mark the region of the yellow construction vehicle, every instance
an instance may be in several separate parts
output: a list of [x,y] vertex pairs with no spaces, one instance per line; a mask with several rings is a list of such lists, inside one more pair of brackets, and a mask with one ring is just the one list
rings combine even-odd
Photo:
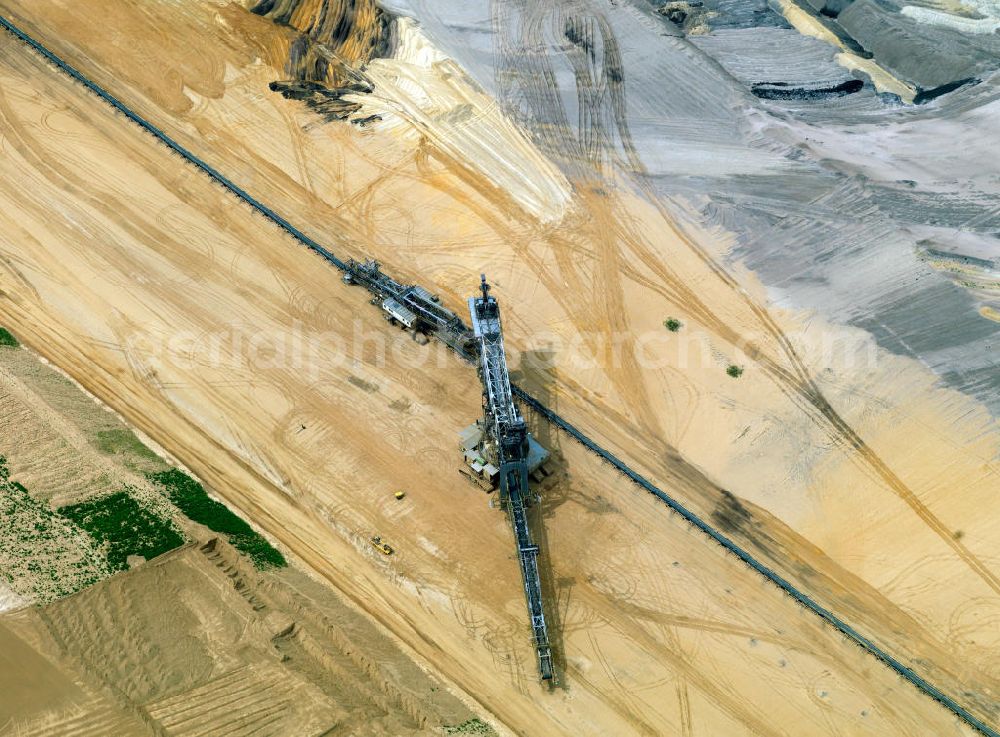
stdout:
[[401,500],[406,496],[406,492],[401,490],[397,491],[396,491],[394,495],[396,500]]
[[394,549],[389,545],[387,543],[383,542],[380,536],[374,536],[370,538],[370,542],[375,549],[387,556],[394,554]]

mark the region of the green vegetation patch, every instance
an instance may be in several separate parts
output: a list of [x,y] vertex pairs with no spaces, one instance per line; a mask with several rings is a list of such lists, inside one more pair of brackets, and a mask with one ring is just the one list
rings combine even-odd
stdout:
[[0,455],[0,571],[0,576],[13,592],[31,601],[43,604],[87,587],[110,574],[105,558],[93,539],[69,520],[57,514],[46,504],[33,497],[24,486],[10,479],[6,459]]
[[735,378],[739,378],[743,373],[744,369],[742,367],[732,364],[727,367],[726,372],[730,377]]
[[664,320],[664,326],[668,331],[673,332],[678,332],[682,326],[682,323],[678,320],[672,317]]
[[124,570],[128,568],[127,559],[130,554],[152,559],[181,545],[185,541],[169,522],[143,507],[124,490],[106,496],[61,508],[60,514],[74,522],[89,533],[94,539],[106,547],[108,564],[112,570]]
[[19,347],[19,341],[6,329],[0,326],[0,346],[7,347]]
[[472,718],[458,725],[444,725],[444,732],[449,735],[473,735],[494,736],[497,734],[490,725],[477,718]]
[[175,467],[167,471],[148,473],[147,478],[165,489],[171,501],[191,520],[203,524],[216,532],[226,535],[230,544],[249,557],[256,567],[261,570],[274,567],[284,567],[287,563],[280,551],[271,546],[265,538],[253,530],[247,522],[238,516],[223,504],[209,497],[202,485]]
[[114,428],[98,431],[96,435],[98,449],[104,453],[118,455],[125,454],[151,461],[159,460],[158,456],[148,448],[127,428]]

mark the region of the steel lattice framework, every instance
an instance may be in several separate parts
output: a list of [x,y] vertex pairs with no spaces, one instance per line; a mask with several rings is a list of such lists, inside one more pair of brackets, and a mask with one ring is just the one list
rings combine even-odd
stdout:
[[479,371],[483,386],[485,426],[495,442],[499,458],[499,490],[501,503],[508,512],[517,542],[520,564],[538,660],[540,676],[544,681],[553,679],[553,663],[543,608],[541,587],[537,561],[539,549],[532,540],[527,520],[526,507],[530,501],[528,462],[529,443],[526,423],[514,401],[505,352],[498,303],[489,294],[490,288],[483,274],[480,296],[469,299],[473,333],[479,345]]

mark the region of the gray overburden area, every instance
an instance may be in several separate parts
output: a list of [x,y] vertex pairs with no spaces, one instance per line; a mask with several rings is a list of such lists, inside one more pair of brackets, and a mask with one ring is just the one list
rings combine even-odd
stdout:
[[[784,5],[818,26],[825,40],[791,26],[778,2],[759,0],[649,3],[644,0],[571,0],[539,6],[513,0],[391,0],[388,7],[417,18],[428,35],[506,106],[551,157],[572,173],[616,163],[631,173],[634,186],[654,188],[681,212],[696,211],[703,225],[723,228],[734,236],[729,258],[754,270],[780,305],[815,310],[833,322],[863,328],[886,350],[921,360],[949,386],[975,397],[1000,414],[1000,373],[994,368],[1000,343],[1000,189],[996,161],[1000,52],[995,3],[968,3],[965,16],[944,14],[929,3],[883,0],[795,0]],[[896,88],[912,91],[907,102],[837,56],[846,54],[877,65]]]

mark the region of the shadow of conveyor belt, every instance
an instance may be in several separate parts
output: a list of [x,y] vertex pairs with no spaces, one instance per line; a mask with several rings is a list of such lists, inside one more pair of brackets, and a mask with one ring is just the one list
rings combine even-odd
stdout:
[[[655,497],[697,529],[780,589],[801,605],[821,618],[850,640],[893,670],[923,693],[937,701],[967,724],[988,737],[1000,737],[1000,733],[975,716],[971,712],[819,603],[666,493],[535,398],[516,385],[511,385],[515,397],[627,477],[634,483]],[[346,271],[346,264],[330,251],[303,233],[276,212],[252,196],[213,167],[169,137],[162,131],[6,19],[0,15],[0,26],[62,72],[83,86],[189,163],[195,166],[217,183],[341,271]]]
[[[551,549],[545,520],[569,499],[560,446],[560,435],[551,424],[540,420],[538,414],[526,415],[532,435],[551,455],[545,466],[558,465],[554,475],[545,481],[540,492],[532,488],[532,494],[537,494],[538,501],[529,508],[529,525],[532,536],[542,552],[537,564],[542,590],[547,593],[543,599],[544,614],[549,626],[549,641],[555,676],[549,683],[549,689],[569,689],[566,677],[567,665],[564,643],[563,614],[568,611],[575,578],[556,576],[549,557]],[[530,376],[538,394],[548,407],[559,400],[554,390],[554,375],[548,370],[555,355],[549,348],[522,353],[520,370],[511,373],[511,381]]]

